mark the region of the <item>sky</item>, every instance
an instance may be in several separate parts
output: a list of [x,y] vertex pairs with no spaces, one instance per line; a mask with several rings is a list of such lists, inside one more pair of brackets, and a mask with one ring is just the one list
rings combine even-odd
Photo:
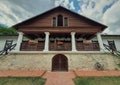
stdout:
[[79,14],[89,18],[103,24],[108,26],[108,28],[102,33],[105,34],[119,34],[120,36],[120,0],[0,0],[0,24],[4,24],[10,26],[14,25],[25,20],[35,16],[44,12],[48,10],[57,6],[61,5]]

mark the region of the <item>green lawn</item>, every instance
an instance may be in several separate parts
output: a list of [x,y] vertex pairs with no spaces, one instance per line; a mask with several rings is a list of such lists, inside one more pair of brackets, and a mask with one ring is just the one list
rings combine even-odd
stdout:
[[118,77],[78,77],[74,79],[75,85],[120,85],[120,76]]
[[34,78],[30,77],[8,77],[6,78],[0,78],[0,85],[44,85],[45,81],[46,80],[39,77],[32,77]]

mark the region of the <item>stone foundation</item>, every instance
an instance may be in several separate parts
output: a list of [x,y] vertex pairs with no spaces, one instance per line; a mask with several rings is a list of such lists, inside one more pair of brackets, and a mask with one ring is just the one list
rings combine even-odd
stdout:
[[[1,58],[0,59],[0,70],[44,70],[51,71],[52,67],[52,58],[57,54],[53,53],[15,53],[17,54],[13,53],[15,54],[10,54],[6,56],[4,56]],[[118,67],[117,66],[115,63],[113,56],[109,55],[110,54],[94,53],[86,53],[88,54],[84,53],[66,53],[62,55],[65,55],[68,59],[68,67],[69,71],[78,70],[78,69],[81,70],[95,70],[95,66],[94,66],[96,62],[98,62],[102,65],[103,65],[105,70],[113,70]]]

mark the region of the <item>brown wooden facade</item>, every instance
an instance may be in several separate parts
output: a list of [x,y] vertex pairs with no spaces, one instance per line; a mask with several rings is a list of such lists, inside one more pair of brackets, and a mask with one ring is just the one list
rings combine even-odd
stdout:
[[[34,17],[30,19],[18,24],[14,26],[13,27],[17,29],[19,31],[23,32],[25,36],[31,39],[43,38],[44,40],[44,41],[38,41],[38,43],[33,45],[29,45],[27,41],[22,42],[21,49],[23,51],[28,51],[26,50],[35,51],[42,51],[44,48],[45,43],[45,36],[44,32],[49,32],[50,34],[50,38],[54,38],[54,40],[49,40],[49,50],[52,51],[59,51],[63,50],[67,51],[71,51],[72,48],[71,43],[71,34],[69,33],[74,32],[76,33],[75,36],[76,39],[82,38],[88,40],[96,36],[96,33],[101,32],[106,28],[106,26],[92,20],[80,15],[69,10],[63,7],[59,6],[59,7],[54,8],[44,13]],[[82,51],[95,51],[99,50],[99,47],[98,43],[92,43],[88,45],[87,43],[87,45],[83,43],[76,41],[75,40],[76,44],[77,50]],[[59,40],[55,40],[58,38],[65,38],[64,40]],[[56,43],[60,42],[63,44],[58,44]],[[65,40],[66,39],[68,39],[69,38],[70,40]],[[61,17],[63,18],[60,18]]]

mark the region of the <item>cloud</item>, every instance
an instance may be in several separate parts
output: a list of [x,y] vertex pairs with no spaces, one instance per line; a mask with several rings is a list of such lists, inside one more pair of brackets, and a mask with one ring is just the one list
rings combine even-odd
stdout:
[[[7,24],[9,26],[11,26],[17,23],[27,19],[34,16],[39,14],[53,7],[53,2],[50,1],[52,0],[28,0],[30,1],[26,0],[0,0],[0,23]],[[46,5],[47,2],[47,7]]]
[[[4,24],[11,25],[15,24],[15,23],[20,21],[20,19],[24,17],[22,13],[24,13],[25,15],[29,15],[31,14],[25,11],[25,10],[18,6],[17,7],[15,4],[13,9],[13,6],[12,6],[8,4],[6,3],[8,2],[2,2],[4,3],[0,3],[0,12],[1,10],[0,17],[0,22]],[[16,10],[20,9],[19,10],[19,11]],[[21,12],[21,13],[19,12],[20,10]],[[7,5],[6,6],[6,4],[7,4]],[[16,12],[18,13],[15,13]]]
[[120,1],[119,1],[113,5],[110,9],[106,11],[103,17],[103,22],[110,27],[108,27],[109,30],[105,30],[105,34],[106,33],[109,31],[109,33],[114,34],[120,34]]
[[69,0],[55,0],[55,6],[59,6],[60,5],[72,10],[75,10],[74,2]]
[[74,2],[71,2],[70,4],[70,8],[71,10],[75,10]]
[[[78,10],[78,13],[82,14],[82,15],[90,18],[94,20],[104,24],[108,26],[108,29],[104,30],[106,31],[102,33],[114,34],[118,33],[118,31],[120,32],[119,26],[120,28],[119,22],[120,24],[120,19],[118,18],[120,15],[120,7],[119,3],[120,5],[120,0],[78,0],[79,6],[80,6],[80,10]],[[117,30],[115,31],[113,33],[113,30]]]
[[[114,3],[115,0],[78,0],[79,2],[79,4],[81,8],[78,12],[83,15],[98,21],[101,22],[102,22],[102,19],[101,19],[103,16],[103,8],[110,4]],[[107,7],[107,9],[108,9],[108,8]]]

